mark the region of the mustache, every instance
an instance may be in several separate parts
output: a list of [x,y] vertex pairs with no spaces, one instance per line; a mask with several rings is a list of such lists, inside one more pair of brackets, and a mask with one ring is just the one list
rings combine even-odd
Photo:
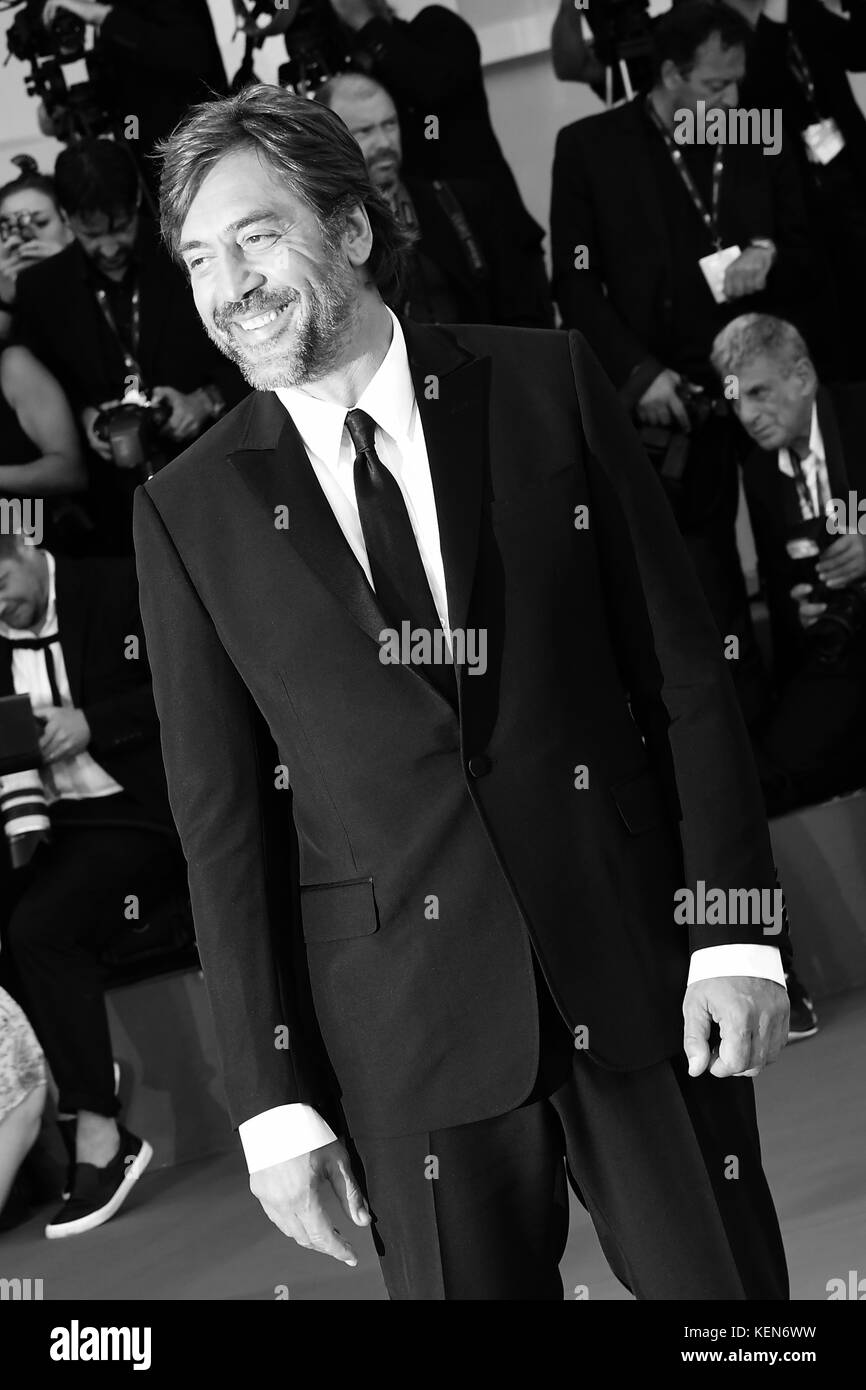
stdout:
[[274,310],[279,311],[288,307],[299,298],[298,292],[284,292],[280,294],[268,294],[261,291],[253,291],[241,301],[231,302],[221,306],[213,312],[212,318],[215,327],[222,332],[228,332],[233,320],[241,316],[254,316]]

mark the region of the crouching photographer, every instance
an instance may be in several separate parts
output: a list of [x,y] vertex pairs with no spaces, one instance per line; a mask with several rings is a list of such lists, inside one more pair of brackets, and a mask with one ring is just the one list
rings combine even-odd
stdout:
[[737,382],[736,416],[755,446],[744,461],[744,485],[770,617],[774,653],[775,701],[766,721],[753,732],[759,768],[770,814],[848,791],[866,782],[866,728],[862,715],[866,690],[866,536],[857,532],[857,508],[851,509],[851,497],[866,496],[866,467],[861,449],[866,423],[866,384],[820,385],[804,339],[790,323],[767,315],[749,314],[733,320],[714,340],[713,362],[719,374]]
[[92,451],[89,501],[96,527],[95,549],[105,554],[131,553],[131,506],[135,486],[191,442],[247,392],[239,373],[211,344],[201,327],[183,277],[159,245],[154,227],[140,211],[141,191],[134,163],[123,146],[108,139],[91,139],[61,152],[55,168],[55,191],[75,239],[63,252],[20,273],[17,286],[16,334],[50,369],[65,388]]

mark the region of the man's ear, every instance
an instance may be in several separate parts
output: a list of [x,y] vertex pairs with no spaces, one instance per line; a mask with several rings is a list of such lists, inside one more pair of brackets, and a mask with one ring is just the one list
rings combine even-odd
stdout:
[[812,361],[807,356],[799,359],[795,366],[794,373],[800,388],[800,394],[804,397],[813,395],[817,392],[818,382],[817,375]]
[[677,91],[683,80],[683,76],[680,70],[672,59],[665,59],[661,65],[660,72],[660,81],[665,90],[670,93]]
[[350,264],[357,267],[365,265],[370,258],[373,244],[373,233],[368,214],[363,204],[358,204],[347,214],[343,237],[343,244]]

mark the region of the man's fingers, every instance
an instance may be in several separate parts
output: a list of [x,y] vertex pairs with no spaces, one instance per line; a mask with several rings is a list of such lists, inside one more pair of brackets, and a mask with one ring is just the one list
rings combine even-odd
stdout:
[[711,1021],[710,1015],[704,1006],[688,1001],[684,1006],[684,1028],[683,1047],[689,1063],[689,1075],[694,1077],[703,1073],[710,1063],[710,1055],[709,1040]]
[[752,1031],[748,1024],[737,1024],[721,1021],[721,1038],[718,1057],[709,1070],[717,1077],[735,1076],[747,1070],[751,1064],[752,1044]]
[[338,1230],[334,1227],[330,1217],[316,1194],[313,1201],[299,1216],[311,1248],[319,1252],[330,1256],[353,1267],[357,1265],[357,1257],[351,1245],[343,1239]]
[[358,1226],[370,1225],[371,1216],[362,1192],[353,1175],[348,1163],[343,1159],[334,1159],[329,1163],[328,1170],[329,1180],[339,1202],[346,1215]]

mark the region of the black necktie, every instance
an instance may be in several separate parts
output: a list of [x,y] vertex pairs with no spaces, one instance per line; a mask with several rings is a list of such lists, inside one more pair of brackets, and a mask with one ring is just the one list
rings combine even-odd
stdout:
[[[375,447],[375,422],[366,412],[356,409],[347,413],[346,426],[355,448],[354,481],[357,505],[374,588],[381,607],[399,633],[403,622],[409,622],[411,629],[431,633],[431,650],[435,656],[436,646],[433,636],[441,626],[403,496],[397,481],[378,456]],[[425,674],[449,700],[455,697],[454,673],[446,643],[439,638],[439,647],[445,662],[424,666]]]
[[43,650],[47,675],[52,696],[52,704],[60,708],[63,704],[60,694],[57,680],[55,663],[53,654],[50,649],[53,644],[59,644],[60,640],[59,631],[51,635],[35,638],[3,638],[8,642],[9,646],[28,649]]

